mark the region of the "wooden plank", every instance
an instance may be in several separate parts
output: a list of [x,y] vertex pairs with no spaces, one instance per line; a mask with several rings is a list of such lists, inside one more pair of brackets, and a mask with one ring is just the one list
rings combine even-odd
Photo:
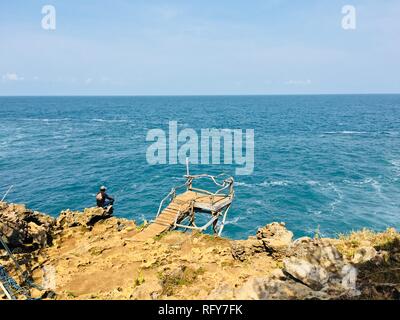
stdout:
[[212,196],[203,193],[191,191],[187,191],[176,196],[171,202],[160,214],[153,223],[152,223],[140,232],[134,235],[132,239],[134,241],[145,241],[173,228],[178,212],[182,218],[189,213],[191,209],[193,200],[194,202],[194,206],[203,210],[216,211],[231,203],[232,199],[223,195]]

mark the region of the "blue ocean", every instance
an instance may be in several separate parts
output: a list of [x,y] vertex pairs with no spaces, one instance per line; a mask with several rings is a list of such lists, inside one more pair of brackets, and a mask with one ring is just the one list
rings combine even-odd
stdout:
[[[296,95],[290,96],[212,96],[152,97],[0,97],[0,199],[10,185],[14,186],[6,198],[8,202],[25,203],[28,207],[57,216],[62,209],[80,210],[95,204],[94,197],[100,185],[107,185],[109,194],[116,198],[115,215],[140,222],[154,218],[160,201],[174,185],[184,183],[185,166],[181,164],[149,165],[146,159],[146,151],[150,143],[145,141],[149,129],[159,128],[167,131],[169,121],[177,121],[179,129],[191,128],[199,132],[203,128],[254,129],[255,160],[253,175],[235,176],[235,197],[223,235],[237,240],[255,233],[257,228],[273,221],[283,221],[298,236],[312,236],[318,231],[323,236],[332,236],[366,227],[375,230],[382,230],[388,227],[400,228],[400,95]],[[229,174],[234,176],[237,165],[222,163],[218,165],[191,164],[191,173]]]

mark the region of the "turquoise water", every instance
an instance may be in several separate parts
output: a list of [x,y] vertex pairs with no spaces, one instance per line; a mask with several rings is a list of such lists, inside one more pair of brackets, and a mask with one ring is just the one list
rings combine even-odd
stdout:
[[[146,150],[149,145],[145,140],[147,131],[154,128],[168,129],[168,121],[177,120],[181,129],[189,127],[198,131],[203,128],[255,129],[255,172],[249,176],[236,176],[236,197],[223,235],[233,238],[243,238],[254,233],[257,228],[272,221],[284,221],[296,236],[313,235],[318,227],[322,235],[329,236],[364,227],[381,230],[389,226],[400,228],[400,95],[322,95],[318,96],[230,96],[208,97],[0,97],[0,191],[2,195],[12,183],[14,187],[7,199],[56,216],[63,209],[69,208],[78,210],[95,204],[94,195],[101,184],[108,186],[110,194],[116,197],[115,215],[140,220],[154,217],[160,200],[173,185],[180,184],[185,170],[184,165],[149,165],[146,160]],[[191,165],[192,173],[221,173],[234,174],[236,165]]]

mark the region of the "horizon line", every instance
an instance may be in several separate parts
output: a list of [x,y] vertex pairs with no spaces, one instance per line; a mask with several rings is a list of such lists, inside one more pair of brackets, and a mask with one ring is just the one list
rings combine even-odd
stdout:
[[346,95],[348,96],[353,95],[400,95],[400,92],[394,93],[387,93],[281,93],[259,94],[254,94],[250,93],[246,94],[44,94],[24,95],[26,94],[18,95],[4,95],[0,94],[0,98],[13,97],[213,97],[236,96],[296,96],[323,96]]

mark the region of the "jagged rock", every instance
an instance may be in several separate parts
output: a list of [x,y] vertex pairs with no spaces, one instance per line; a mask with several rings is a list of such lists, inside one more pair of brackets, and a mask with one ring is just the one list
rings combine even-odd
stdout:
[[0,202],[0,232],[11,249],[18,248],[23,248],[30,247],[34,248],[43,247],[50,243],[52,239],[52,230],[55,220],[51,217],[29,209],[22,205],[8,204],[4,202]]
[[286,254],[292,240],[293,234],[292,232],[287,230],[284,223],[277,223],[275,222],[258,229],[256,237],[250,237],[246,240],[236,241],[232,243],[231,247],[232,255],[236,260],[243,261],[255,254],[264,252],[278,259],[283,258]]
[[250,238],[247,240],[241,240],[235,241],[231,243],[231,251],[232,255],[235,260],[244,261],[250,257],[257,253],[265,252],[265,249],[261,241],[260,241],[256,239]]
[[68,210],[62,211],[57,219],[56,223],[58,227],[62,229],[72,227],[81,226],[85,227],[89,229],[96,223],[101,220],[107,219],[113,215],[109,210],[103,208],[97,207],[93,208],[86,208],[83,213],[78,211],[74,211]]
[[155,300],[159,298],[160,292],[162,289],[161,285],[156,281],[148,281],[146,286],[139,285],[138,287],[134,288],[132,292],[129,297],[130,299],[135,300],[139,300],[148,299]]
[[344,261],[342,256],[336,248],[330,242],[323,239],[312,239],[304,237],[293,242],[288,251],[288,256],[298,257],[296,258],[304,259],[314,265],[319,265],[323,268],[330,272],[339,272],[343,266]]
[[281,269],[275,269],[269,276],[263,277],[250,277],[241,287],[237,288],[232,287],[225,283],[219,284],[215,289],[211,291],[207,299],[215,300],[222,299],[251,300],[280,300],[303,299],[328,299],[329,295],[325,292],[315,291],[303,284],[287,277],[282,271]]
[[233,287],[226,283],[218,283],[215,288],[211,291],[207,297],[207,300],[231,300],[235,299],[235,290]]
[[285,223],[281,222],[281,223],[274,222],[272,223],[267,225],[263,227],[258,229],[256,235],[257,239],[261,240],[264,239],[278,239],[284,242],[286,242],[290,243],[293,236],[292,232],[287,230],[285,226]]
[[284,223],[278,223],[274,222],[274,223],[269,224],[262,228],[258,229],[257,234],[257,238],[263,243],[266,252],[270,254],[276,258],[281,258],[285,256],[290,245],[292,241],[293,236],[292,232],[287,230]]
[[356,288],[356,283],[357,279],[358,271],[355,267],[348,264],[345,264],[340,272],[341,280],[341,287],[350,292],[354,293],[354,295],[358,295],[359,293]]
[[329,279],[329,273],[325,269],[318,265],[313,264],[305,260],[294,257],[284,260],[284,271],[301,282],[305,284],[314,290],[321,290],[325,286]]
[[377,251],[372,247],[360,247],[355,253],[352,259],[352,263],[357,264],[364,263],[373,260],[377,255]]
[[396,253],[392,254],[392,259],[397,262],[400,263],[400,253]]
[[271,272],[270,277],[270,278],[278,280],[283,280],[287,279],[287,278],[282,269],[278,268],[276,269],[275,269]]
[[374,264],[378,265],[382,265],[388,262],[390,258],[390,253],[388,251],[384,250],[380,250],[376,255],[373,260],[371,260]]
[[256,277],[248,280],[235,294],[235,299],[252,300],[281,300],[304,299],[327,299],[328,295],[322,292],[314,291],[305,285],[290,279],[285,280],[273,279],[266,277]]
[[32,222],[29,222],[28,225],[29,234],[31,235],[33,244],[37,244],[40,247],[45,247],[47,243],[47,233],[46,228],[40,225],[38,225]]
[[284,259],[284,271],[294,279],[309,286],[312,290],[327,292],[332,296],[340,296],[344,294],[355,296],[360,293],[356,289],[357,269],[353,266],[345,262],[342,256],[335,247],[326,240],[322,239],[317,239],[303,238],[294,242],[289,250],[291,257]]

